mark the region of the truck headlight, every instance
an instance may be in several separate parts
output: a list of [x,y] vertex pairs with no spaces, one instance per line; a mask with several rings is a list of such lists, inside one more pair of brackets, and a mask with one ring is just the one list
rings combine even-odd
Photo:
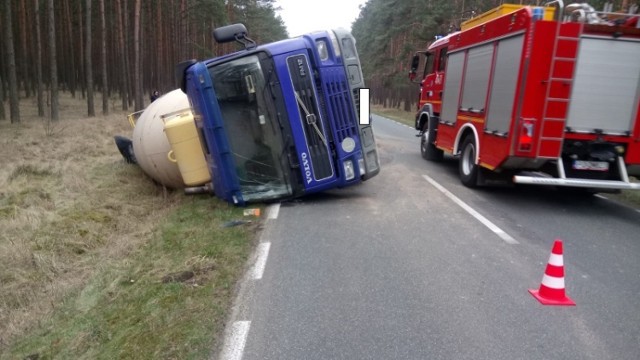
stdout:
[[354,179],[355,175],[354,166],[352,161],[351,160],[347,160],[343,162],[343,166],[346,180],[350,180]]
[[328,47],[327,43],[323,40],[317,40],[316,43],[317,50],[321,61],[325,61],[329,59],[329,54]]

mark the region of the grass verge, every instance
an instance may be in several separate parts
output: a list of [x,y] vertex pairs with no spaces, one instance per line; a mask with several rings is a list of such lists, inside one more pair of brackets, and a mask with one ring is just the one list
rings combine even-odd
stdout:
[[201,359],[209,358],[213,349],[218,346],[216,338],[221,332],[234,292],[234,287],[242,271],[252,244],[250,233],[254,227],[224,227],[225,223],[243,216],[240,210],[205,195],[182,200],[167,217],[163,224],[150,236],[149,240],[123,258],[107,262],[97,261],[96,271],[82,287],[64,297],[51,317],[14,344],[10,356],[23,357],[36,354],[39,359],[60,358],[122,359],[158,358]]
[[0,123],[0,145],[3,149],[0,165],[0,333],[0,359],[68,359],[161,358],[206,359],[217,349],[234,295],[234,288],[241,275],[259,230],[260,220],[237,226],[227,226],[231,220],[246,219],[241,210],[208,195],[186,196],[179,192],[167,191],[147,178],[138,166],[125,164],[113,141],[113,135],[129,135],[131,131],[124,113],[116,111],[114,115],[84,118],[86,103],[69,97],[61,99],[62,121],[49,125],[35,116],[27,101],[23,101],[22,124]]

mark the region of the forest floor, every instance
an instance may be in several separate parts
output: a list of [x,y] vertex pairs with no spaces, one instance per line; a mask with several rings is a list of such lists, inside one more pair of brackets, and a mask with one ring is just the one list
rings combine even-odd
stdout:
[[[372,108],[372,112],[409,126],[409,127],[414,128],[415,116],[415,112],[408,112],[395,108],[386,108],[375,104]],[[640,191],[623,190],[619,193],[603,193],[602,196],[631,207],[640,210]],[[630,177],[630,180],[634,182],[639,182],[638,178]],[[417,139],[415,144],[419,143]],[[416,149],[418,148],[417,144]]]
[[225,227],[230,221],[244,218],[242,210],[208,195],[185,196],[181,191],[169,191],[147,177],[138,166],[125,163],[114,143],[113,135],[131,136],[132,130],[123,111],[113,109],[111,115],[86,118],[86,101],[62,93],[60,101],[60,120],[55,124],[39,118],[33,99],[21,99],[21,124],[10,124],[9,119],[0,121],[0,313],[0,359],[117,358],[209,358],[218,349],[235,290],[259,231],[260,219],[248,225]]

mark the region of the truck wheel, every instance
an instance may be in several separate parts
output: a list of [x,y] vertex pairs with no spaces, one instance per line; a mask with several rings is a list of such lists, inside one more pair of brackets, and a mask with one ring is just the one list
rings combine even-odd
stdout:
[[479,171],[478,166],[475,162],[477,149],[474,138],[473,136],[467,136],[462,143],[459,164],[459,173],[462,184],[471,188],[477,187],[478,183],[478,173]]
[[428,124],[432,122],[430,119],[424,124],[423,133],[421,139],[421,153],[423,158],[427,160],[434,161],[438,162],[443,160],[443,151],[439,149],[433,144],[433,140],[436,135],[436,131],[434,127]]

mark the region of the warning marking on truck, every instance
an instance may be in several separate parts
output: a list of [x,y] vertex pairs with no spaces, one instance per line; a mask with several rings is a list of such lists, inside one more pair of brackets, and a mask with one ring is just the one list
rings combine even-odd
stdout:
[[366,88],[360,88],[359,91],[359,115],[360,113],[359,124],[362,125],[370,125],[370,89]]

